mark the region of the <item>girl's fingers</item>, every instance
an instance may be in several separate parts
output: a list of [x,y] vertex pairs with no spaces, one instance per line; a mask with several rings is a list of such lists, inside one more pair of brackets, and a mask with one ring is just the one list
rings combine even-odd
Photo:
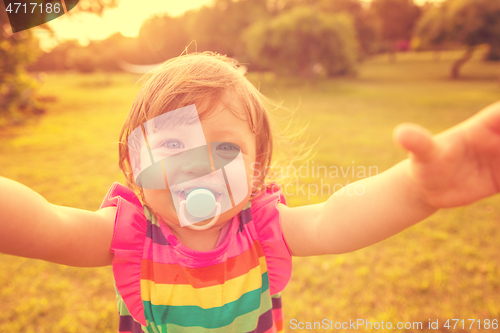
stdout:
[[407,124],[401,124],[396,127],[393,134],[394,140],[406,150],[410,152],[413,156],[413,158],[421,162],[425,162],[431,159],[435,155],[436,145],[432,135],[429,131],[422,127],[414,124]]
[[499,134],[500,134],[500,101],[490,105],[478,113],[477,117],[481,119],[486,127],[490,129]]

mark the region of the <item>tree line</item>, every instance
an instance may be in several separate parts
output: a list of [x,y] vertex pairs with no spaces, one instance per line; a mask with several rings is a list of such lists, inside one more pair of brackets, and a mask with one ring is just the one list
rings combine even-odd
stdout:
[[[137,38],[129,38],[116,34],[102,41],[92,41],[84,48],[72,40],[59,45],[49,53],[41,55],[37,63],[31,66],[31,70],[55,70],[74,69],[84,72],[97,70],[110,71],[120,70],[119,60],[137,64],[153,64],[180,55],[189,44],[190,50],[218,52],[236,58],[241,62],[250,64],[251,70],[271,70],[275,72],[307,76],[321,69],[326,76],[331,76],[354,73],[357,62],[374,53],[394,49],[392,44],[411,38],[411,31],[421,13],[420,7],[414,5],[412,0],[377,0],[370,6],[359,0],[216,0],[212,6],[189,11],[178,17],[163,15],[154,16],[143,24]],[[388,4],[400,13],[397,20],[386,15],[386,8],[375,3]]]
[[448,46],[467,46],[464,56],[456,62],[451,72],[452,78],[458,78],[461,65],[470,58],[477,45],[488,44],[492,47],[486,59],[500,60],[500,0],[447,0],[439,4],[428,3],[419,7],[411,0],[374,0],[370,3],[354,0],[216,0],[212,6],[189,11],[178,17],[163,15],[154,16],[143,24],[137,38],[127,38],[118,33],[102,41],[91,41],[89,45],[84,47],[73,41],[64,42],[48,53],[42,54],[29,69],[37,71],[74,69],[83,72],[120,70],[120,60],[135,64],[154,64],[179,55],[191,44],[190,50],[213,51],[237,58],[240,62],[249,63],[251,70],[267,70],[306,77],[323,73],[326,77],[354,73],[358,62],[375,53],[388,52],[394,61],[396,52],[414,48],[439,50]]

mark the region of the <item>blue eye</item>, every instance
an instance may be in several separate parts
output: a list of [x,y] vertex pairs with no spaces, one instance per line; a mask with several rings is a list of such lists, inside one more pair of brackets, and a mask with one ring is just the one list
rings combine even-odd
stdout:
[[224,142],[226,143],[222,143],[217,146],[216,149],[217,150],[224,152],[239,152],[240,148],[235,144]]
[[178,140],[169,140],[165,142],[164,145],[165,146],[170,149],[180,149],[184,148],[184,146],[182,142]]

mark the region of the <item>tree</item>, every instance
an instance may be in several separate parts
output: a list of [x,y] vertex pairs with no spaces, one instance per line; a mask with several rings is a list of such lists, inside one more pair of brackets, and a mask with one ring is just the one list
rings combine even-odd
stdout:
[[143,23],[140,29],[138,37],[138,44],[143,53],[143,62],[149,64],[162,62],[173,57],[179,56],[190,42],[190,38],[186,30],[185,22],[181,18],[173,18],[167,15],[155,16]]
[[334,14],[343,13],[348,14],[353,20],[357,38],[359,43],[361,55],[365,55],[372,54],[378,51],[380,40],[380,25],[376,17],[372,11],[367,10],[366,4],[360,0],[272,0],[268,0],[268,10],[276,16],[297,7],[310,7],[324,13]]
[[455,79],[459,78],[461,68],[472,56],[476,47],[482,44],[486,44],[490,45],[490,50],[486,57],[487,60],[500,60],[500,1],[482,0],[449,0],[427,12],[419,23],[417,31],[417,35],[432,45],[441,45],[446,42],[457,42],[466,46],[466,50],[462,57],[456,60],[451,69],[451,78]]
[[315,0],[310,4],[316,7],[322,12],[327,13],[345,13],[351,16],[353,20],[354,26],[359,44],[361,53],[365,55],[374,53],[378,51],[380,40],[381,30],[379,22],[377,22],[377,18],[372,11],[367,10],[366,5],[359,0],[337,0],[333,1],[329,0]]
[[[119,61],[136,62],[138,58],[137,54],[139,50],[137,39],[133,38],[125,37],[119,33],[116,33],[103,40],[90,41],[88,45],[84,47],[80,45],[67,49],[65,57],[65,65],[70,69],[76,70],[82,73],[89,73],[99,71],[107,73],[120,70]],[[106,83],[111,82],[109,75],[106,75]],[[144,59],[145,50],[143,50],[140,59]]]
[[373,13],[367,10],[360,0],[337,0],[333,1],[329,0],[320,0],[314,3],[321,12],[328,13],[345,13],[351,16],[353,20],[354,26],[362,55],[374,54],[378,49],[380,41],[380,28],[375,16]]
[[244,32],[243,37],[246,43],[248,53],[256,60],[260,62],[269,69],[294,75],[300,75],[308,78],[316,69],[323,68],[328,76],[341,75],[355,72],[355,66],[357,59],[358,46],[352,21],[349,16],[341,14],[327,14],[319,12],[310,7],[296,7],[269,20],[262,20],[252,25]]
[[68,55],[70,50],[81,47],[76,40],[68,40],[60,43],[48,52],[42,52],[42,53],[35,62],[27,66],[28,71],[32,72],[49,71],[62,71],[66,70],[70,68],[68,61]]
[[48,52],[44,52],[35,63],[28,66],[28,71],[51,71],[76,70],[80,72],[93,72],[97,70],[108,72],[121,70],[118,62],[123,61],[135,64],[150,63],[150,55],[145,52],[144,48],[139,47],[137,38],[127,37],[118,32],[103,40],[90,41],[88,45],[84,47],[79,44],[76,40],[70,40],[62,42]]
[[117,6],[120,0],[79,0],[77,5],[79,13],[80,12],[84,12],[93,13],[98,15],[102,15],[103,11],[107,8],[112,8]]
[[413,0],[372,0],[371,9],[381,22],[381,27],[382,37],[389,45],[389,49],[391,52],[391,59],[395,61],[395,54],[397,42],[401,40],[408,40],[411,38],[413,30],[421,14],[420,8],[414,4]]
[[452,78],[458,78],[460,68],[468,59],[467,54],[472,53],[476,46],[482,44],[490,44],[490,51],[486,58],[492,60],[500,60],[500,2],[488,0],[449,0],[448,13],[450,39],[460,42],[468,47],[468,51],[463,58],[462,63],[457,62],[452,70]]
[[248,57],[245,51],[245,45],[242,36],[243,31],[259,19],[267,19],[271,15],[266,6],[266,0],[241,0],[237,1],[227,0],[215,0],[213,7],[203,7],[196,11],[185,13],[184,18],[190,39],[196,41],[198,51],[213,51],[233,57],[237,58],[241,61],[247,61]]
[[421,43],[422,47],[427,48],[440,49],[448,40],[448,36],[446,22],[446,15],[445,6],[437,6],[433,4],[427,4],[425,8],[422,16],[417,23],[415,30],[415,36],[418,37]]
[[[0,4],[0,126],[12,123],[17,123],[34,114],[38,114],[43,112],[43,107],[36,97],[36,91],[38,87],[38,82],[29,75],[26,70],[26,66],[35,61],[37,57],[40,53],[37,42],[30,30],[26,30],[15,33],[11,30],[3,1]],[[92,12],[97,14],[101,14],[105,8],[115,6],[119,0],[80,0],[77,8],[81,11]],[[47,25],[42,25],[42,29],[51,30]],[[75,11],[71,11],[67,13],[73,15]]]
[[32,96],[37,87],[37,82],[28,75],[24,67],[31,62],[35,60],[38,54],[36,44],[32,36],[31,31],[23,31],[13,34],[10,28],[8,19],[4,7],[0,5],[0,127],[12,122],[18,123],[23,118],[33,114],[43,113],[43,109],[39,102]]

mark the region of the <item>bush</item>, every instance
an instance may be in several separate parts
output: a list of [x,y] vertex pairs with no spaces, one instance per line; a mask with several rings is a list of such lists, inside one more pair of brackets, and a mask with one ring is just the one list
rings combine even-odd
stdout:
[[279,15],[272,19],[255,23],[246,30],[243,35],[247,50],[251,58],[265,68],[278,72],[305,77],[311,76],[318,67],[322,68],[327,76],[341,75],[354,73],[358,54],[358,44],[352,20],[347,14],[327,14],[316,11],[312,8],[304,7],[296,7],[289,11]]
[[9,28],[4,25],[0,25],[0,126],[12,123],[19,123],[30,115],[42,113],[43,110],[40,104],[36,99],[35,92],[38,87],[38,82],[31,77],[25,70],[25,66],[36,59],[38,52],[36,42],[29,31],[22,31],[15,34],[11,33]]

